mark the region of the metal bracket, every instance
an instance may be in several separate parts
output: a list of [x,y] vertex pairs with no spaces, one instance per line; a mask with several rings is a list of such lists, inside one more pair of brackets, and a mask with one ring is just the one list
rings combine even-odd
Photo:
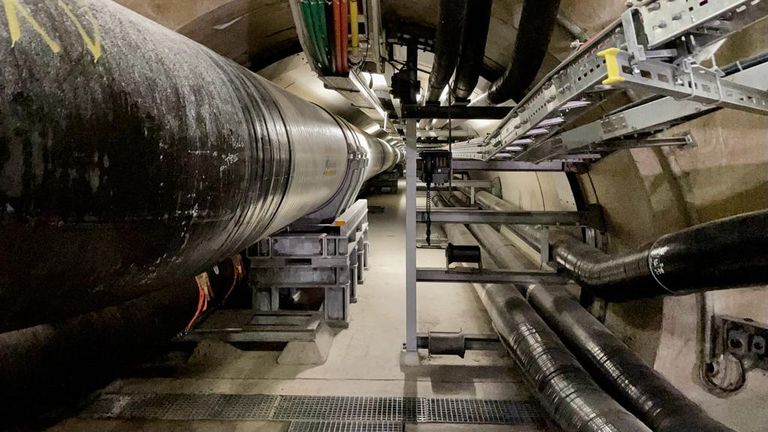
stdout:
[[421,333],[417,335],[417,344],[419,349],[428,349],[430,355],[457,355],[463,359],[467,350],[490,351],[496,351],[503,350],[503,346],[496,334],[466,334],[461,331],[457,332],[441,332],[431,331],[427,334]]
[[[545,143],[561,154],[567,142],[552,139],[588,108],[606,99],[611,89],[631,88],[712,105],[768,114],[768,92],[722,79],[717,69],[707,69],[690,62],[694,55],[735,32],[768,17],[768,2],[748,0],[708,0],[692,2],[672,1],[646,2],[625,12],[622,18],[607,28],[548,75],[517,105],[480,147],[462,149],[456,156],[490,161],[511,146],[524,148],[513,157],[518,161],[540,161],[548,159],[548,154],[530,152]],[[693,48],[680,50],[665,44],[680,38],[690,41]],[[606,124],[607,129],[623,129],[627,126]]]

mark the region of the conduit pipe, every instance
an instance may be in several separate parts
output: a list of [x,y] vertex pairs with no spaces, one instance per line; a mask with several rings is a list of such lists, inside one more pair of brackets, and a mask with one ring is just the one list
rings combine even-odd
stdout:
[[[514,286],[495,284],[475,284],[475,288],[487,311],[499,336],[530,387],[545,409],[565,432],[649,432],[648,428],[623,408],[596,384],[571,353],[524,299]],[[456,244],[469,245],[478,243],[462,224],[443,224],[448,240]],[[444,205],[445,201],[438,196],[434,201],[436,205]]]
[[341,4],[341,0],[332,0],[333,21],[335,52],[334,56],[335,62],[335,68],[337,72],[341,74],[343,72],[342,55],[342,31],[341,27],[342,21],[341,16],[342,12]]
[[464,27],[459,58],[452,89],[454,98],[458,102],[466,102],[470,97],[478,82],[482,67],[489,28],[492,8],[492,0],[475,0],[467,2],[466,19]]
[[457,66],[463,31],[468,0],[440,0],[439,7],[439,16],[435,46],[435,53],[429,81],[429,87],[427,93],[427,103],[439,103],[442,94]]
[[[0,332],[19,330],[0,336],[0,368],[9,380],[18,364],[34,365],[43,376],[46,370],[78,370],[78,362],[131,354],[182,329],[193,313],[198,290],[185,288],[195,275],[341,196],[354,196],[364,180],[390,168],[396,156],[390,146],[363,133],[341,119],[270,84],[244,68],[113,2],[82,0],[72,9],[63,2],[39,2],[23,4],[23,20],[39,23],[38,27],[22,26],[21,37],[12,36],[0,22],[0,252]],[[76,353],[82,344],[104,348],[98,357]],[[146,335],[156,332],[158,337],[121,337],[127,334]],[[19,388],[3,381],[0,388]]]
[[656,432],[734,432],[734,430],[713,419],[700,407],[689,399],[644,361],[579,304],[575,299],[558,287],[531,285],[526,290],[528,300],[554,330],[558,333],[587,369],[598,378],[598,382]]
[[501,77],[492,84],[486,96],[491,104],[496,105],[503,103],[511,99],[518,103],[524,96],[527,90],[533,83],[542,65],[548,49],[554,29],[557,23],[560,0],[524,0],[523,7],[512,56],[509,65]]
[[341,22],[340,26],[341,30],[341,73],[348,74],[349,70],[349,19],[349,9],[348,0],[341,0],[341,14],[340,16]]
[[[728,427],[708,416],[705,411],[685,396],[622,342],[601,323],[584,309],[562,286],[546,286],[539,284],[528,284],[520,287],[533,307],[565,343],[589,372],[595,377],[598,383],[655,432],[735,432]],[[488,256],[502,269],[513,270],[536,269],[535,265],[529,260],[501,234],[489,225],[470,225],[470,230],[487,252]]]
[[[637,251],[621,255],[609,255],[562,231],[550,230],[549,237],[551,258],[595,295],[611,301],[620,301],[670,295],[684,295],[696,292],[760,285],[768,282],[768,212],[764,210],[723,219],[699,225],[674,233],[665,235]],[[502,211],[516,211],[514,206],[486,192],[479,192],[476,197],[478,203],[485,208]],[[510,227],[534,247],[540,245],[540,232],[536,227],[519,225]]]

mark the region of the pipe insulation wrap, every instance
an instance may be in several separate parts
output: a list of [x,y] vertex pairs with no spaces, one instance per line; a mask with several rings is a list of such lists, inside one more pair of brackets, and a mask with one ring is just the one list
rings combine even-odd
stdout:
[[510,100],[518,102],[524,97],[527,90],[533,83],[544,61],[556,23],[560,4],[560,0],[524,0],[523,7],[515,43],[509,65],[501,77],[492,84],[487,94],[489,102],[494,105],[500,104]]
[[[645,425],[623,408],[596,384],[571,353],[531,307],[513,285],[475,284],[475,288],[488,313],[500,338],[544,408],[566,432],[619,432],[650,431]],[[459,224],[443,224],[448,240],[455,244],[470,245],[479,244],[466,228]],[[445,205],[444,197],[436,196],[433,201],[437,205]],[[483,244],[485,252],[491,250]],[[492,263],[487,263],[486,267],[493,267]]]
[[458,62],[466,11],[469,0],[440,0],[434,58],[428,85],[427,98],[427,103],[439,103],[442,94],[456,68]]
[[[564,286],[546,286],[539,284],[520,285],[526,295],[529,302],[549,326],[556,332],[584,366],[596,379],[598,383],[653,430],[659,432],[732,432],[734,431],[710,417],[697,405],[685,396],[631,350],[566,292]],[[489,225],[471,225],[470,230],[489,253],[490,258],[500,267],[507,270],[536,269],[535,265],[520,252],[509,240]]]
[[[596,295],[611,301],[621,301],[667,295],[684,295],[696,292],[768,284],[768,211],[762,210],[714,221],[662,236],[652,244],[633,252],[613,255],[607,254],[560,230],[550,230],[549,236],[551,257],[576,280]],[[516,207],[486,192],[479,192],[476,196],[477,201],[482,207],[499,211],[517,212]],[[515,225],[509,227],[535,248],[540,246],[540,232],[537,227],[526,225]]]
[[368,175],[389,168],[391,147],[338,120],[323,109],[293,96],[227,59],[111,1],[85,0],[16,3],[14,20],[0,22],[0,228],[0,305],[0,332],[57,321],[114,305],[190,281],[193,276],[318,208],[340,192],[350,158],[382,160]]
[[733,430],[712,418],[701,408],[689,399],[646,363],[560,287],[533,285],[527,288],[528,300],[554,330],[559,334],[588,370],[593,372],[599,383],[617,397],[622,404],[630,409],[655,432],[734,432]]
[[467,3],[466,20],[464,27],[459,58],[452,89],[455,99],[460,102],[468,101],[478,82],[483,63],[492,10],[492,0],[474,0]]

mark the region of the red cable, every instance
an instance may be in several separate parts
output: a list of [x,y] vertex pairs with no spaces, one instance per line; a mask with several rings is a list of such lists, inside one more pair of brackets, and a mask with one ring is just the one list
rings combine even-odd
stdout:
[[349,24],[349,13],[348,0],[341,0],[340,8],[341,22],[341,72],[345,74],[349,72],[348,61],[348,46]]
[[221,303],[222,304],[226,303],[227,300],[233,291],[237,283],[241,279],[243,272],[243,268],[242,259],[240,255],[236,255],[231,259],[233,264],[233,280],[231,285],[228,291],[224,297]]
[[338,73],[342,73],[343,69],[342,61],[342,57],[341,22],[341,11],[340,0],[333,0],[334,33],[335,37],[335,59],[336,69]]

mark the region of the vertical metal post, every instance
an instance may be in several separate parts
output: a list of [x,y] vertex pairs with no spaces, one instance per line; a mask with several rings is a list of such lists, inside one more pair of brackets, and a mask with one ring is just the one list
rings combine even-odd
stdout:
[[416,271],[417,267],[416,256],[416,238],[417,234],[416,223],[417,159],[417,145],[416,141],[417,131],[417,119],[408,119],[406,127],[406,351],[415,353],[417,349],[417,288]]
[[[416,214],[417,168],[417,129],[418,119],[406,119],[406,126],[406,280],[406,337],[405,350],[403,358],[405,365],[418,365],[417,328],[417,318],[416,237],[417,233]],[[409,86],[401,92],[400,99],[403,104],[413,104],[417,102],[417,96],[420,86],[417,75],[418,59],[418,45],[414,39],[408,43],[405,69]]]

